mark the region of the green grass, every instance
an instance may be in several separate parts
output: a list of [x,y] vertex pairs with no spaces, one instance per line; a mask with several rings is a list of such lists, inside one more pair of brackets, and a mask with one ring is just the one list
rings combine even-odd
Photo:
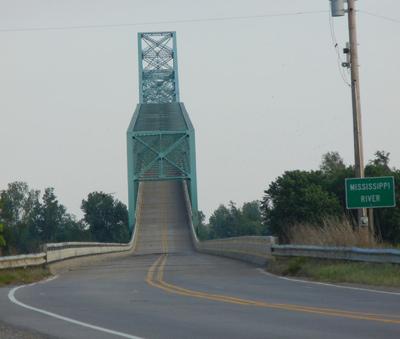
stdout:
[[35,267],[31,268],[24,268],[6,269],[0,270],[0,287],[15,284],[25,284],[34,282],[39,281],[51,275],[50,271],[44,267]]
[[355,262],[335,261],[298,257],[293,258],[276,258],[268,264],[268,271],[280,275],[301,277],[317,281],[337,283],[350,283],[376,286],[395,287],[400,287],[400,265],[392,264],[382,264]]

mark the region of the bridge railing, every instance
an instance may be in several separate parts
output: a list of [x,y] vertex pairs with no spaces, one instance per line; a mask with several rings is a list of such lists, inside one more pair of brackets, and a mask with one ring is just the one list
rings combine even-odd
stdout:
[[45,264],[72,258],[92,255],[112,253],[130,251],[134,245],[132,240],[128,243],[107,243],[85,242],[48,243],[44,247],[44,251],[40,253],[0,257],[0,269],[34,266],[39,266]]
[[111,253],[129,251],[132,247],[132,240],[128,243],[84,243],[76,242],[56,243],[46,244],[46,263],[51,263],[57,261],[63,260],[74,257],[78,257],[91,255]]
[[42,265],[46,263],[46,255],[45,251],[40,253],[34,254],[20,255],[8,256],[0,257],[0,269],[14,268],[23,267],[34,266],[38,266]]

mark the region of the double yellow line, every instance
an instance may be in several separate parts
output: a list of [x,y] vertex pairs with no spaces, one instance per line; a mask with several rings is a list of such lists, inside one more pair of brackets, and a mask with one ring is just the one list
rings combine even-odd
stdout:
[[209,293],[187,289],[179,286],[168,283],[164,280],[164,271],[167,260],[167,254],[161,254],[151,266],[148,271],[146,278],[146,282],[150,285],[165,291],[166,292],[183,296],[198,298],[221,302],[247,306],[267,308],[315,314],[338,317],[361,320],[374,321],[386,323],[400,324],[400,315],[389,315],[359,312],[347,311],[335,309],[296,305],[288,304],[283,304],[269,303],[261,301],[251,300],[229,296]]
[[[164,280],[164,272],[167,261],[168,254],[168,227],[166,223],[165,208],[163,204],[162,209],[162,250],[163,254],[159,256],[149,269],[146,276],[146,282],[150,285],[166,292],[178,295],[209,300],[246,306],[266,308],[322,315],[361,320],[373,321],[396,324],[400,324],[400,315],[391,315],[357,312],[326,308],[306,306],[290,304],[280,304],[246,299],[230,296],[197,291],[185,288],[169,283]],[[166,192],[162,192],[164,196]]]

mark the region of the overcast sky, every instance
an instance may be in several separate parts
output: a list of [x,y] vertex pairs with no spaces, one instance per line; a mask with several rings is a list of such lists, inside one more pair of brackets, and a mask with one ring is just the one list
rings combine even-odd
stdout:
[[[196,130],[199,206],[208,216],[220,204],[233,200],[239,204],[262,197],[264,188],[286,170],[318,168],[323,153],[338,150],[348,164],[353,163],[352,115],[350,89],[341,78],[331,36],[328,0],[204,0],[200,1],[168,0],[143,1],[125,0],[0,0],[0,135],[1,139],[0,190],[10,182],[21,179],[34,188],[54,187],[59,200],[72,212],[81,217],[80,202],[90,192],[101,189],[127,203],[126,130],[138,99],[137,46],[137,32],[170,30],[177,31],[181,99],[185,104]],[[365,159],[371,159],[376,149],[391,152],[391,165],[400,167],[399,129],[400,19],[400,2],[396,0],[359,0],[356,4],[361,11],[358,15],[361,92],[365,152]],[[175,22],[180,20],[290,13],[307,11],[322,12],[311,14],[213,21]],[[333,20],[340,51],[348,39],[346,17]],[[106,26],[93,28],[33,30],[37,28],[60,28],[95,25]],[[366,12],[396,19],[392,21],[368,15]],[[113,27],[108,25],[148,23],[147,24]],[[171,21],[167,24],[156,24],[160,21]]]

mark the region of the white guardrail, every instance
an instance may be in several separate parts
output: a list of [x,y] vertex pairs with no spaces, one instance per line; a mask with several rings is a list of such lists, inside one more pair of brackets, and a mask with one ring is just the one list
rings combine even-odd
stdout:
[[273,256],[283,256],[288,257],[292,256],[301,257],[309,257],[326,259],[339,260],[359,261],[377,263],[391,263],[400,264],[400,250],[392,249],[372,249],[352,247],[333,247],[297,245],[272,245],[271,250]]

